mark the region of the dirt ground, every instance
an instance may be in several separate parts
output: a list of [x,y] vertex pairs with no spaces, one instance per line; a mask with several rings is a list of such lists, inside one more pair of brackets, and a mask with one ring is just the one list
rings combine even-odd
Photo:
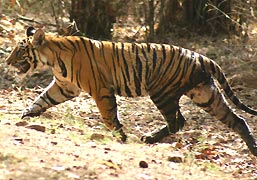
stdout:
[[[140,142],[140,136],[160,128],[164,123],[162,117],[148,97],[140,98],[130,98],[118,97],[119,115],[129,139],[126,143],[118,142],[104,126],[94,102],[87,94],[83,93],[79,97],[52,108],[39,117],[21,120],[20,115],[24,108],[30,104],[49,82],[51,78],[48,73],[39,75],[35,74],[29,78],[20,81],[15,78],[12,71],[3,63],[5,58],[18,37],[24,34],[23,24],[19,22],[13,23],[10,17],[1,17],[1,23],[6,29],[1,31],[0,42],[1,46],[0,53],[0,142],[0,179],[7,180],[45,180],[91,179],[97,180],[118,179],[127,180],[136,179],[140,180],[211,179],[257,179],[257,158],[250,154],[246,146],[239,136],[198,108],[188,99],[184,97],[180,100],[181,109],[187,121],[184,129],[180,132],[167,138],[159,143],[148,145]],[[252,26],[247,42],[242,42],[239,37],[207,37],[193,34],[186,39],[173,36],[171,43],[191,49],[211,57],[219,63],[227,74],[229,81],[238,96],[246,104],[257,109],[257,40],[257,28]],[[257,134],[256,117],[245,113],[235,108],[236,112],[246,118],[256,138]]]

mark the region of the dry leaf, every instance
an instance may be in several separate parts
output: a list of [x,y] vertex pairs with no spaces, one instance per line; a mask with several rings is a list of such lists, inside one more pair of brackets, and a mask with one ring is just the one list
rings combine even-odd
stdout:
[[46,130],[45,126],[39,125],[29,125],[31,126],[27,126],[26,128],[33,129],[41,132],[45,132]]

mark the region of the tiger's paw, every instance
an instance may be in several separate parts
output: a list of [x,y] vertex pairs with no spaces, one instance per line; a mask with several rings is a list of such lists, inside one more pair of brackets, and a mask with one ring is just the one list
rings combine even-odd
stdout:
[[24,110],[21,116],[21,119],[24,119],[26,117],[34,117],[38,116],[43,112],[46,110],[40,111],[36,111],[32,109],[34,108],[27,108],[26,110],[25,108],[25,112]]
[[141,141],[148,144],[152,144],[158,142],[158,141],[155,136],[142,136],[140,139]]
[[124,133],[125,134],[121,135],[120,139],[122,142],[126,142],[127,138],[127,135]]
[[127,140],[127,136],[122,129],[121,127],[119,130],[115,130],[113,133],[113,135],[119,139],[120,140],[122,141],[120,142],[125,142]]
[[21,119],[23,119],[27,117],[35,117],[40,115],[42,113],[37,112],[39,113],[31,112],[29,112],[25,110],[22,114],[21,117]]
[[170,133],[168,128],[165,124],[165,126],[159,130],[155,132],[154,131],[151,135],[147,136],[143,136],[141,137],[141,141],[146,142],[144,143],[152,144],[160,141],[164,138],[170,135]]

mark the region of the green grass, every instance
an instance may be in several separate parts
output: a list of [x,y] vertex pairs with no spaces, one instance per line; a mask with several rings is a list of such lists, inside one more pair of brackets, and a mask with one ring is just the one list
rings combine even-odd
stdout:
[[19,157],[14,156],[16,155],[11,154],[7,154],[0,152],[0,168],[6,167],[7,166],[11,164],[16,164],[21,162],[25,160],[25,158]]

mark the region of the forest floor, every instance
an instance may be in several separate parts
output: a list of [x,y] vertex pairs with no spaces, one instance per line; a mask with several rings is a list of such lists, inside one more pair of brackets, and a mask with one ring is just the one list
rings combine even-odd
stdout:
[[[160,114],[148,97],[140,98],[130,98],[118,97],[119,116],[128,136],[127,143],[119,143],[104,126],[99,113],[93,100],[85,93],[74,99],[52,108],[39,117],[21,120],[20,116],[25,107],[31,104],[35,98],[51,80],[51,74],[35,74],[21,81],[17,81],[12,72],[5,64],[4,60],[19,37],[24,36],[24,21],[15,21],[12,17],[1,15],[0,22],[0,103],[0,179],[7,180],[57,180],[79,179],[110,180],[114,179],[129,180],[135,179],[142,180],[204,179],[257,179],[257,158],[250,153],[245,144],[238,135],[197,107],[188,98],[183,97],[180,102],[181,110],[187,121],[182,131],[165,139],[161,142],[151,145],[140,142],[140,136],[160,128],[165,122]],[[171,34],[170,43],[188,48],[209,56],[219,63],[227,75],[229,81],[237,95],[244,103],[257,109],[257,102],[257,27],[250,27],[249,39],[243,43],[238,36],[224,37],[215,37],[201,36],[188,32],[188,37],[181,38],[175,34]],[[257,138],[257,117],[248,114],[236,109],[237,113],[246,118],[256,138]]]

